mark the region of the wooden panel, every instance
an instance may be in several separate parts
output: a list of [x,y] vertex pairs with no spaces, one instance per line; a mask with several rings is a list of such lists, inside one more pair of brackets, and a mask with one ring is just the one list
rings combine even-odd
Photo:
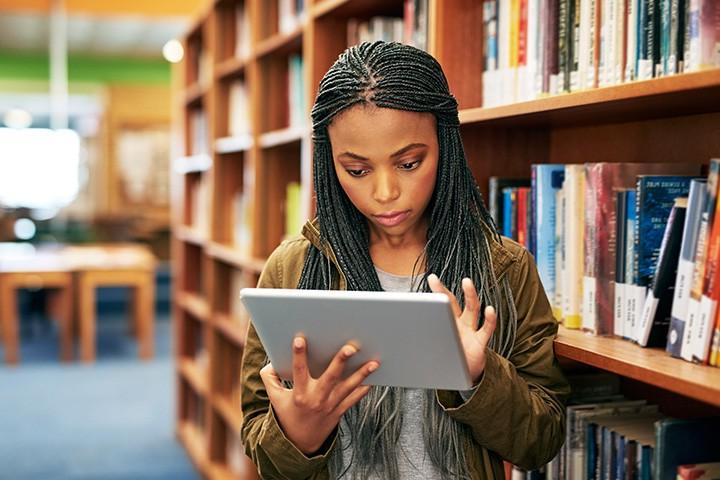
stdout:
[[457,98],[460,110],[481,106],[483,55],[482,35],[483,14],[483,3],[475,0],[454,0],[448,1],[430,0],[430,25],[436,27],[429,32],[430,44],[430,52],[441,64],[449,83],[451,93]]
[[466,155],[472,171],[483,195],[487,198],[489,176],[500,176],[512,178],[530,178],[530,164],[535,163],[547,163],[549,159],[548,155],[549,133],[541,129],[522,129],[482,128],[468,125],[460,128]]
[[[640,121],[607,125],[560,128],[552,130],[550,141],[550,159],[555,163],[610,162],[669,162],[708,163],[710,158],[720,155],[720,113],[707,114],[668,118],[649,121]],[[716,106],[720,108],[720,102]]]
[[266,236],[261,256],[267,257],[282,240],[284,235],[285,213],[285,196],[288,183],[300,181],[300,143],[295,143],[270,149],[264,152],[264,162],[267,169],[265,173],[266,189],[260,208],[260,216],[265,219],[266,227]]
[[[493,125],[516,126],[544,126],[595,125],[605,123],[660,118],[717,111],[720,100],[720,69],[677,75],[560,95],[498,107],[468,109],[460,112],[460,122]],[[464,82],[472,83],[481,88],[477,79],[465,79]]]
[[587,364],[652,385],[697,399],[720,408],[720,369],[694,364],[670,357],[664,350],[654,349],[644,349],[625,340],[615,338],[592,336],[580,331],[561,328],[555,343],[555,351],[557,355]]

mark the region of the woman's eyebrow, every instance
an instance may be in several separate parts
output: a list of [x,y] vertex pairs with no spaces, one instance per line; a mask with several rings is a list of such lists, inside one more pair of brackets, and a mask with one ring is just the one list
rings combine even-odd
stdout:
[[[422,143],[412,143],[402,148],[390,155],[391,158],[393,158],[401,155],[412,149],[420,147],[427,147],[427,145]],[[358,154],[348,151],[347,151],[340,154],[337,158],[345,156],[358,160],[365,161],[369,159]]]

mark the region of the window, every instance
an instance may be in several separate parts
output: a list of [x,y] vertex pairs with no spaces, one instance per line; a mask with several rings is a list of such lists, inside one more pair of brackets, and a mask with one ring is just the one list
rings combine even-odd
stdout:
[[54,130],[37,128],[21,129],[0,128],[0,206],[15,208],[23,207],[33,209],[58,209],[67,205],[76,198],[79,188],[79,172],[80,138],[74,130]]

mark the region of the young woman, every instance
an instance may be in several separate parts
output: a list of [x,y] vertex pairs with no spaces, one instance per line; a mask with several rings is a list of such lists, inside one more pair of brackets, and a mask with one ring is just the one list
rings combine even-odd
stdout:
[[259,287],[276,288],[420,291],[445,292],[451,299],[475,388],[464,392],[362,386],[364,379],[382,365],[373,360],[345,378],[342,374],[344,365],[357,350],[345,344],[322,375],[312,379],[305,359],[313,339],[294,338],[292,384],[284,384],[274,371],[251,324],[242,364],[243,441],[262,478],[503,479],[502,459],[525,468],[537,468],[552,459],[563,442],[565,426],[563,400],[569,389],[553,354],[553,340],[558,329],[532,259],[520,245],[498,235],[467,164],[460,136],[457,105],[438,62],[426,52],[397,43],[364,43],[346,50],[324,76],[312,111],[317,218],[305,225],[302,236],[283,242],[270,257],[260,279]]

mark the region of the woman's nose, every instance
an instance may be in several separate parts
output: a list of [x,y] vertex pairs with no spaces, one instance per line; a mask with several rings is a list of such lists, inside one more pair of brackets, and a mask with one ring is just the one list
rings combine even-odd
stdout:
[[378,172],[376,176],[376,183],[375,181],[373,196],[375,201],[379,203],[387,203],[395,200],[399,197],[400,189],[397,181],[395,177],[392,173],[382,172]]

